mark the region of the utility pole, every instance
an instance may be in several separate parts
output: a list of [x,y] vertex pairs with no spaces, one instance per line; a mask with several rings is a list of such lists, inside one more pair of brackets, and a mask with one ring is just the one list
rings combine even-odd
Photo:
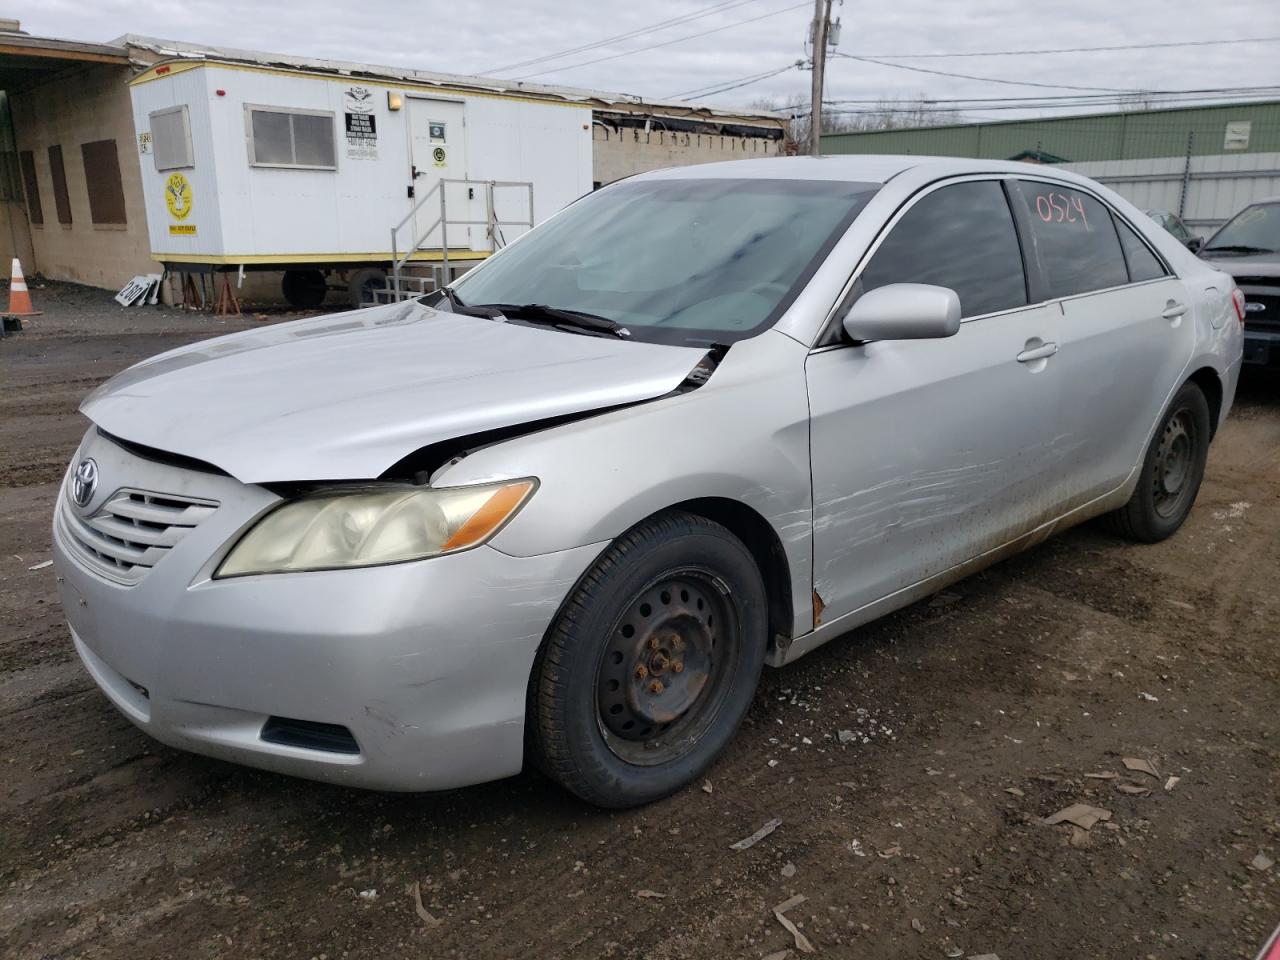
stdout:
[[822,104],[824,84],[824,69],[827,50],[832,0],[815,0],[815,10],[812,28],[812,102],[810,122],[810,155],[817,156],[821,153]]

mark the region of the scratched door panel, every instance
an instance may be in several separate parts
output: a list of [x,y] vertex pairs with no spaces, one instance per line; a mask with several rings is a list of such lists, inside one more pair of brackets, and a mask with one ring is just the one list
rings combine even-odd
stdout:
[[826,603],[827,620],[847,613],[999,545],[1059,514],[1072,465],[1070,451],[1056,443],[1063,377],[1052,359],[1020,364],[1016,358],[1033,338],[1052,343],[1062,318],[1058,304],[1029,307],[964,322],[957,336],[941,340],[883,341],[811,354],[806,365],[812,422],[815,588]]

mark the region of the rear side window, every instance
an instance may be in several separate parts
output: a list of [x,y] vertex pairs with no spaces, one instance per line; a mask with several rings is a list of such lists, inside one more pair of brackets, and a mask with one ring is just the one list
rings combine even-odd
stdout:
[[1154,279],[1167,275],[1167,271],[1157,257],[1132,228],[1118,218],[1115,218],[1115,227],[1118,232],[1125,259],[1128,267],[1129,278],[1131,282],[1137,282]]
[[950,185],[931,192],[914,204],[892,229],[860,275],[862,292],[889,284],[903,282],[931,284],[951,288],[959,295],[963,317],[972,317],[1026,305],[1027,299],[1023,266],[1012,216],[1002,187],[995,181],[974,181]]
[[1044,299],[1055,299],[1126,284],[1129,280],[1125,259],[1109,210],[1092,196],[1058,184],[1018,181],[1030,226],[1032,251],[1041,268],[1046,284]]

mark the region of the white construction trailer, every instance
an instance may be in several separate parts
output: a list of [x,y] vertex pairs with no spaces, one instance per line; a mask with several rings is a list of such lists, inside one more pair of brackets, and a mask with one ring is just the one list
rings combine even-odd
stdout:
[[284,298],[297,307],[317,306],[331,287],[346,286],[354,305],[432,289],[592,189],[592,109],[584,103],[393,78],[180,58],[152,65],[130,82],[152,256],[174,274],[220,273],[229,278],[254,270],[283,271]]

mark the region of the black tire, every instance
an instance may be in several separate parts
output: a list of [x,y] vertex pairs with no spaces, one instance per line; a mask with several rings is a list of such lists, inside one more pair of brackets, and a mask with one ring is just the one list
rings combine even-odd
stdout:
[[348,295],[351,306],[358,309],[364,306],[372,306],[378,302],[372,291],[386,288],[387,275],[385,271],[379,268],[365,268],[353,272],[348,281]]
[[322,304],[327,294],[327,284],[323,273],[319,270],[286,270],[282,279],[282,292],[286,302],[296,309],[316,309]]
[[1169,537],[1182,525],[1193,505],[1203,478],[1210,440],[1211,426],[1209,407],[1201,388],[1189,382],[1181,387],[1165,411],[1145,455],[1138,484],[1129,502],[1105,517],[1108,526],[1119,535],[1139,542],[1154,543]]
[[612,543],[578,584],[553,623],[531,677],[527,731],[530,757],[546,774],[589,803],[610,809],[643,805],[669,795],[698,778],[733,737],[751,703],[763,663],[767,639],[767,604],[760,572],[747,548],[725,528],[700,516],[673,510],[642,522]]

